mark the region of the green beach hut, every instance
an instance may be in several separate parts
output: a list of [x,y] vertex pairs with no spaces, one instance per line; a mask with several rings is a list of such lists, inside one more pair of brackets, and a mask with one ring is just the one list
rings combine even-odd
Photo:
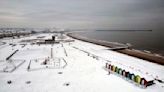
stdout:
[[135,82],[139,84],[141,83],[141,77],[138,75],[136,75],[135,78]]
[[119,72],[120,68],[117,67],[116,73],[119,74]]

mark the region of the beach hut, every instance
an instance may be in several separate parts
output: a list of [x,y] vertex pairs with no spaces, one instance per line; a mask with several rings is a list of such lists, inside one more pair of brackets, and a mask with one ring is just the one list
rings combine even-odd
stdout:
[[135,81],[135,76],[132,72],[130,75],[130,80]]
[[118,75],[121,68],[118,68],[117,71]]
[[131,73],[129,72],[128,71],[127,78],[131,80]]
[[114,73],[115,72],[117,72],[118,68],[116,65]]
[[113,68],[113,65],[111,65],[110,69],[112,72]]
[[120,74],[119,73],[120,68],[117,67],[116,73]]
[[126,72],[125,70],[122,70],[122,76],[126,77],[125,76]]
[[142,76],[136,75],[135,74],[125,70],[125,69],[120,68],[117,66],[109,64],[111,63],[106,63],[106,66],[105,67],[109,70],[118,74],[121,75],[127,79],[128,79],[135,82],[136,83],[142,86],[142,87],[146,87],[154,84],[154,80],[151,78],[142,78],[140,77]]
[[125,70],[123,70],[122,73],[123,76],[126,77],[127,77],[127,76],[129,72]]
[[136,75],[135,78],[135,82],[139,84],[140,84],[141,80],[141,77],[138,75]]
[[141,78],[141,80],[140,84],[145,87],[149,86],[154,84],[154,80],[149,80],[148,82],[145,78]]
[[119,74],[122,75],[122,69],[120,67],[119,72]]
[[109,71],[110,69],[111,71],[112,66],[110,63],[108,66]]
[[116,66],[113,65],[112,70],[114,72],[115,72]]
[[111,71],[113,71],[113,66],[115,65],[111,65]]
[[130,71],[126,71],[125,73],[125,77],[128,78],[129,72]]
[[141,78],[141,80],[140,84],[145,87],[147,87],[147,82],[145,78]]

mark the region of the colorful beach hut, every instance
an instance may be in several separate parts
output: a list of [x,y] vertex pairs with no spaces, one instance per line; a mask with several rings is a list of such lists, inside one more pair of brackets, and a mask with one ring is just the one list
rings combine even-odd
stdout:
[[131,74],[130,71],[127,75],[127,78],[131,80]]
[[145,78],[141,78],[141,80],[140,84],[145,87],[147,87],[147,82]]
[[122,75],[122,69],[120,67],[119,72],[119,74]]
[[149,86],[154,84],[154,80],[149,80],[148,82],[145,78],[141,78],[141,80],[140,84],[145,87]]
[[115,72],[117,72],[118,68],[116,65],[114,73]]
[[107,62],[105,67],[111,71],[115,72],[120,75],[132,81],[133,81],[138,84],[144,87],[146,87],[154,84],[154,79],[144,76],[147,78],[140,78],[142,77],[138,75],[134,75],[136,74],[130,72],[118,67],[119,66],[115,66],[108,63]]
[[135,78],[135,82],[139,84],[141,83],[141,77],[138,75],[136,75]]
[[120,67],[119,69],[117,66],[116,73],[119,74]]
[[125,76],[126,72],[125,70],[122,70],[122,76],[126,77]]
[[130,74],[130,80],[135,81],[135,76],[132,72],[132,74]]
[[119,74],[119,69],[121,68],[117,68],[117,69],[116,73]]
[[116,68],[113,64],[112,66],[112,71],[115,72],[115,68]]
[[130,71],[126,71],[125,73],[125,77],[128,78],[129,72]]

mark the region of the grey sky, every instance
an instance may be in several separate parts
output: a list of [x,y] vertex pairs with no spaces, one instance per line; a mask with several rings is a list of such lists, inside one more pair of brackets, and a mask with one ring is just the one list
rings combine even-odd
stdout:
[[164,29],[164,0],[0,0],[0,27],[50,27],[71,28],[85,28],[94,29],[98,28],[107,29]]

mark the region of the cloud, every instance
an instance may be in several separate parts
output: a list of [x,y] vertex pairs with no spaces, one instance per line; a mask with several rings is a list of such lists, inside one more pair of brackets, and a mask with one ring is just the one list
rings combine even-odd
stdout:
[[0,0],[0,24],[1,26],[6,25],[12,25],[20,27],[20,26],[39,27],[50,27],[54,26],[66,28],[90,28],[94,29],[99,28],[120,29],[138,29],[147,29],[164,29],[162,25],[164,24],[164,4],[163,6],[164,1],[162,0],[20,0]]

